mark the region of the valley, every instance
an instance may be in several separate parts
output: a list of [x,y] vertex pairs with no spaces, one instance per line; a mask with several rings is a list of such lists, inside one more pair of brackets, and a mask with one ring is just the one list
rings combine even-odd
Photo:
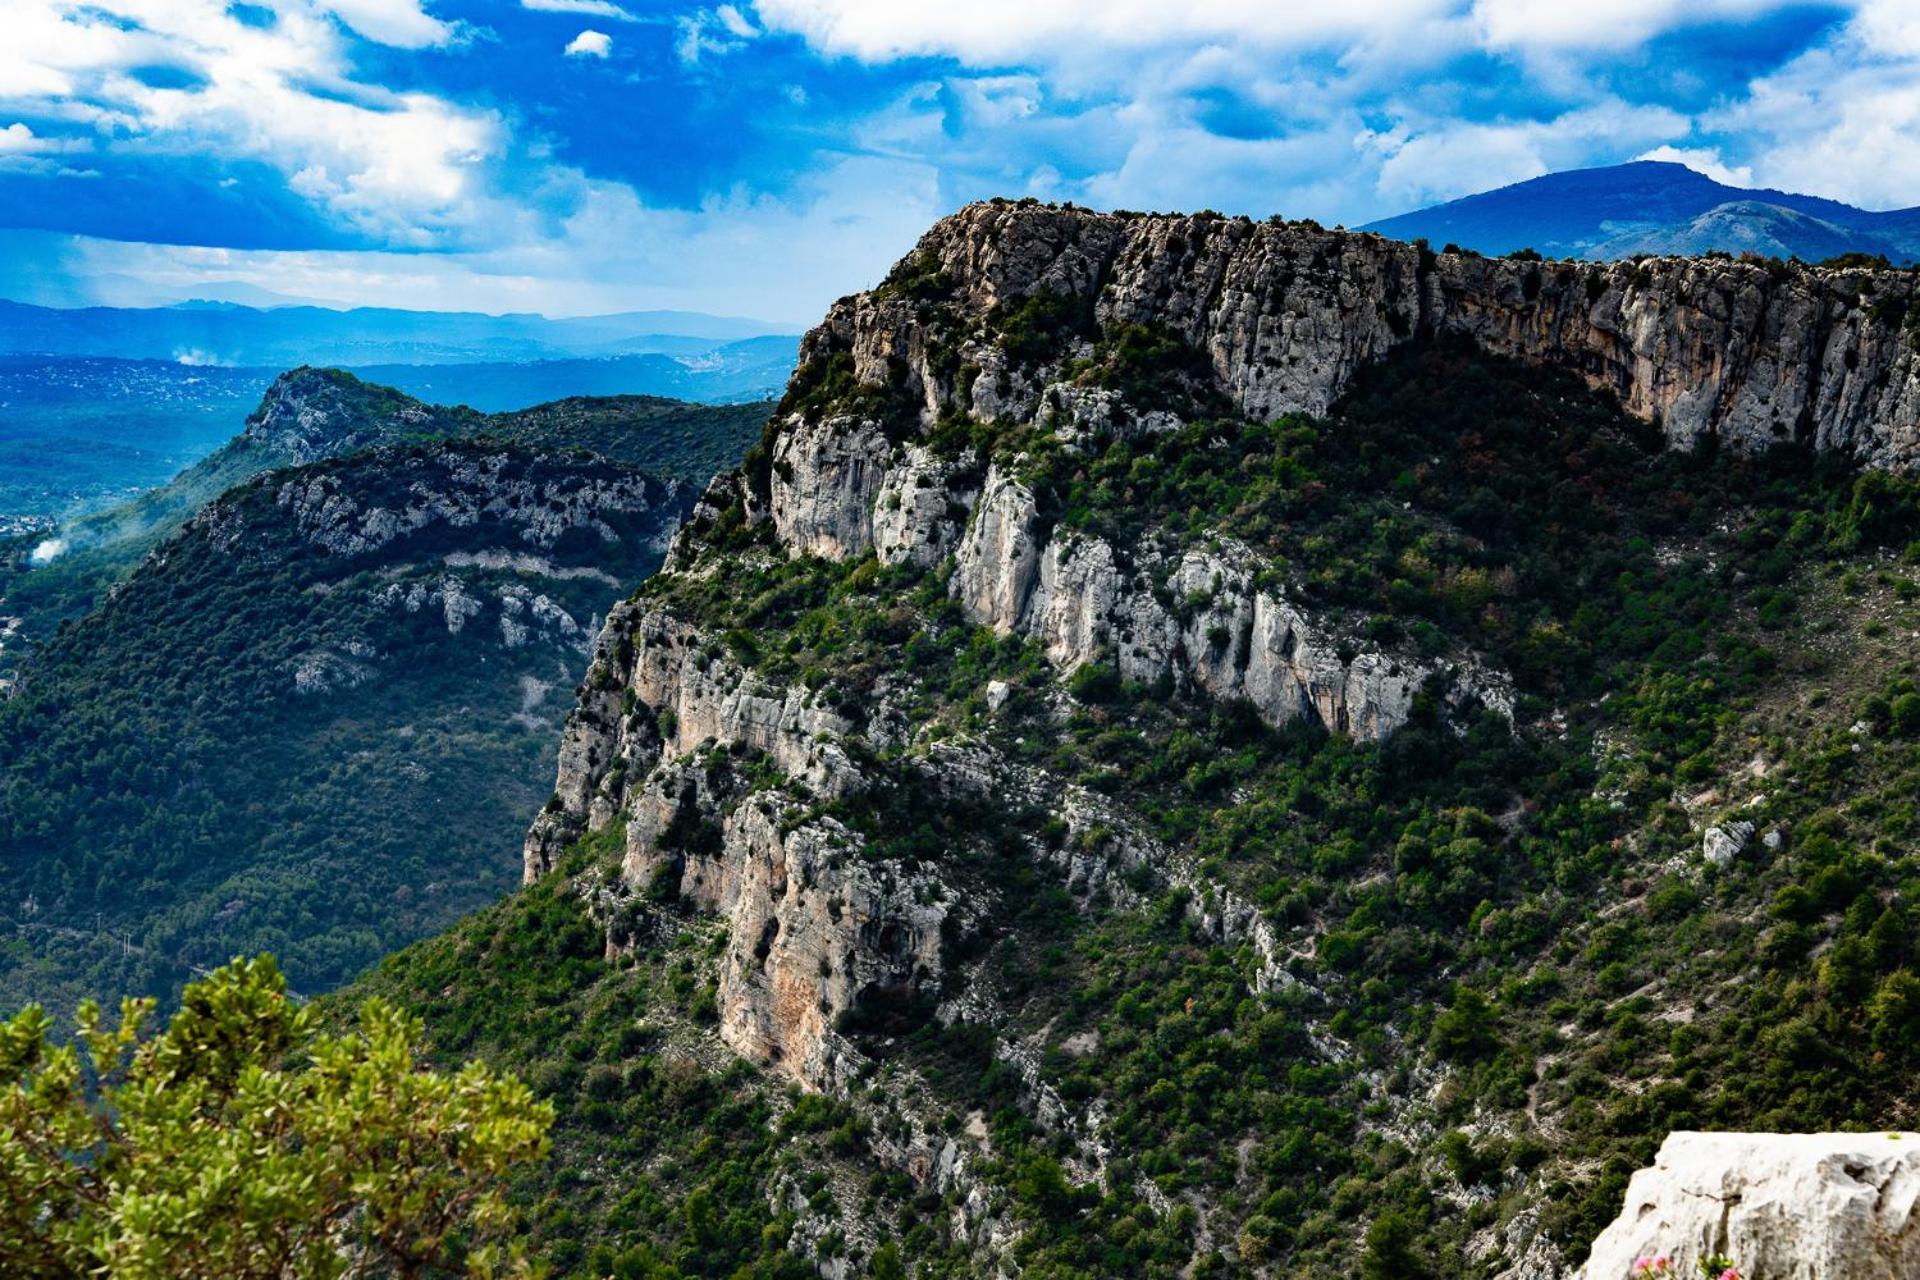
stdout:
[[185,977],[242,951],[275,951],[300,990],[325,990],[404,940],[437,930],[509,887],[519,832],[542,799],[565,706],[605,609],[657,566],[702,473],[756,434],[765,406],[707,407],[650,398],[578,399],[495,417],[434,407],[334,371],[300,370],[276,380],[242,434],[156,491],[68,526],[69,552],[35,565],[31,538],[15,542],[6,565],[8,697],[0,709],[7,765],[0,828],[9,939],[0,978],[7,1000],[68,1005],[88,991],[174,992]]

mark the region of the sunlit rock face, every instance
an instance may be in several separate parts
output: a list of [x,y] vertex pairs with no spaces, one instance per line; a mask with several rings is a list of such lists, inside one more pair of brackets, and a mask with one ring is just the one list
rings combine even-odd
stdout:
[[1804,1134],[1675,1132],[1665,1140],[1654,1165],[1633,1174],[1620,1216],[1601,1234],[1577,1280],[1631,1280],[1642,1259],[1670,1258],[1674,1275],[1696,1276],[1701,1260],[1718,1257],[1733,1261],[1742,1276],[1775,1280],[1903,1280],[1920,1274],[1920,1133]]

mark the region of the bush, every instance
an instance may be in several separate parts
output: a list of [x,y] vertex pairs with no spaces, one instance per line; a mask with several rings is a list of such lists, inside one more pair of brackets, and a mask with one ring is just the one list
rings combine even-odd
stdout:
[[0,1129],[9,1136],[10,1155],[0,1170],[0,1251],[10,1271],[57,1280],[115,1273],[274,1279],[293,1273],[287,1259],[306,1259],[316,1275],[471,1270],[476,1274],[525,1274],[501,1182],[511,1167],[544,1157],[553,1110],[518,1081],[474,1064],[456,1077],[419,1068],[420,1022],[377,1000],[365,1003],[352,1033],[319,1036],[312,1010],[295,1006],[271,957],[235,962],[188,986],[165,1033],[146,1036],[152,1001],[127,1001],[119,1025],[109,1029],[91,1001],[78,1011],[79,1042],[55,1046],[46,1013],[32,1005],[0,1028]]

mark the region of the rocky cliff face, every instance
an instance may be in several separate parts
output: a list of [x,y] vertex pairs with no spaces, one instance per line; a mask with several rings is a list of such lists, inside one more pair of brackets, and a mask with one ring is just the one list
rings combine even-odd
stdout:
[[[450,443],[370,450],[340,461],[279,473],[211,504],[189,522],[179,541],[165,544],[150,555],[150,572],[164,576],[170,563],[211,553],[266,570],[289,558],[312,557],[331,568],[322,585],[337,613],[348,596],[386,616],[437,614],[453,636],[468,629],[510,651],[540,642],[559,646],[579,661],[599,628],[599,613],[577,613],[579,599],[597,597],[633,579],[664,556],[686,502],[684,486],[605,461],[515,447]],[[286,664],[296,692],[313,695],[366,682],[381,668],[380,624],[360,624],[366,635],[339,636],[316,627],[311,648]],[[359,575],[376,574],[371,586]]]
[[[1920,460],[1920,358],[1904,325],[1915,283],[1905,272],[1839,272],[1684,257],[1604,264],[1520,261],[1431,252],[1370,234],[1328,231],[1311,224],[1196,217],[1101,215],[1079,210],[991,204],[972,206],[937,225],[918,246],[920,267],[953,281],[957,313],[970,319],[1043,292],[1089,305],[1102,325],[1164,325],[1204,354],[1218,385],[1249,417],[1264,418],[1291,411],[1325,412],[1364,365],[1417,336],[1464,335],[1495,355],[1569,367],[1685,447],[1710,438],[1729,448],[1754,452],[1788,440],[1843,451],[1874,465],[1905,468]],[[939,349],[903,299],[866,294],[839,303],[803,347],[803,361],[850,351],[862,381],[883,382],[889,359],[905,364],[906,388],[933,413],[969,393],[927,361]],[[1031,409],[1031,398],[1003,393],[987,378],[971,385],[971,408],[988,416]]]
[[[1441,1132],[1502,1145],[1539,1119],[1460,1108],[1449,1100],[1467,1073],[1506,1070],[1492,1030],[1465,1030],[1458,1069],[1424,1063],[1434,1006],[1389,1026],[1335,1011],[1343,973],[1377,966],[1360,1001],[1551,941],[1545,906],[1503,903],[1501,877],[1525,880],[1569,847],[1628,860],[1668,835],[1626,831],[1625,803],[1583,783],[1551,840],[1532,842],[1530,789],[1552,770],[1584,778],[1591,761],[1543,755],[1518,776],[1501,765],[1393,836],[1387,798],[1353,797],[1365,835],[1311,850],[1294,879],[1233,872],[1311,825],[1278,771],[1266,792],[1212,779],[1258,730],[1266,752],[1309,740],[1382,753],[1417,725],[1426,757],[1367,755],[1415,777],[1472,733],[1565,743],[1571,716],[1603,716],[1610,686],[1579,708],[1546,705],[1569,686],[1541,679],[1579,628],[1627,644],[1579,599],[1520,623],[1495,573],[1471,565],[1447,601],[1455,633],[1397,618],[1392,600],[1446,548],[1484,559],[1486,538],[1436,519],[1393,554],[1378,602],[1345,605],[1249,532],[1261,498],[1201,471],[1160,525],[1125,518],[1136,493],[1187,460],[1155,443],[1207,439],[1213,424],[1332,414],[1305,435],[1337,449],[1342,396],[1401,347],[1452,344],[1521,366],[1550,366],[1618,397],[1605,426],[1578,440],[1541,431],[1563,493],[1604,492],[1604,457],[1646,461],[1618,440],[1747,456],[1794,444],[1896,472],[1920,462],[1920,366],[1905,316],[1913,278],[1698,259],[1602,265],[1486,260],[1300,224],[1131,216],[993,203],[944,220],[878,290],[840,301],[807,340],[789,396],[740,472],[716,479],[677,538],[664,573],[608,618],[564,738],[554,793],[524,846],[527,881],[553,874],[584,835],[618,833],[614,881],[588,889],[611,956],[648,944],[675,910],[719,917],[727,937],[713,969],[719,1038],[737,1053],[809,1088],[842,1092],[879,1072],[908,1100],[929,1092],[895,1054],[926,1027],[988,1045],[994,1076],[1078,1188],[1193,1216],[1196,1250],[1283,1274],[1287,1247],[1273,1215],[1305,1216],[1291,1189],[1253,1212],[1253,1132],[1235,1170],[1204,1192],[1115,1156],[1113,1125],[1142,1126],[1134,1100],[1060,1088],[1100,1037],[1052,1035],[1065,1010],[1005,976],[1010,948],[1058,949],[1016,920],[1039,898],[1091,930],[1111,912],[1156,912],[1232,970],[1250,1009],[1284,1008],[1299,1081],[1338,1075],[1378,1170],[1431,1166]],[[1517,1178],[1500,1184],[1501,1217],[1468,1171],[1455,1173],[1472,1234],[1453,1261],[1519,1280],[1565,1272]],[[995,1158],[992,1137],[950,1130],[944,1145],[912,1144],[915,1186],[968,1199],[968,1238],[1001,1258],[1011,1219],[970,1170]],[[1596,596],[1700,556],[1696,524],[1658,549],[1606,512],[1593,527],[1621,549],[1579,585]],[[1179,762],[1179,801],[1149,805],[1119,767],[1156,707],[1207,725],[1208,757],[1176,726],[1156,741]],[[1368,952],[1382,902],[1404,891],[1406,919],[1456,915],[1447,938]],[[1438,457],[1412,457],[1384,482],[1363,540],[1412,507]],[[1599,994],[1541,1044],[1614,1016]],[[1132,468],[1120,480],[1086,474],[1124,445]],[[1517,962],[1489,982],[1552,985]],[[1312,1159],[1293,1151],[1264,1158],[1295,1175]],[[1497,659],[1460,636],[1506,636]],[[1506,1106],[1531,1108],[1527,1085],[1507,1083]],[[1567,907],[1554,926],[1606,929]],[[1232,474],[1295,458],[1244,456]],[[1323,1239],[1351,1225],[1307,1220]],[[1531,663],[1533,706],[1515,690]],[[915,1134],[939,1127],[907,1106]]]

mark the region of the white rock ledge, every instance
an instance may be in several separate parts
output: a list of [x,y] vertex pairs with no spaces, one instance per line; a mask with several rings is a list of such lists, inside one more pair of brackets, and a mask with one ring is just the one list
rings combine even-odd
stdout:
[[1669,1134],[1653,1165],[1632,1175],[1621,1215],[1601,1234],[1577,1280],[1630,1280],[1636,1258],[1670,1255],[1676,1275],[1696,1276],[1701,1257],[1729,1256],[1751,1280],[1912,1280],[1920,1275],[1920,1134],[1882,1132],[1861,1134],[1681,1133]]

